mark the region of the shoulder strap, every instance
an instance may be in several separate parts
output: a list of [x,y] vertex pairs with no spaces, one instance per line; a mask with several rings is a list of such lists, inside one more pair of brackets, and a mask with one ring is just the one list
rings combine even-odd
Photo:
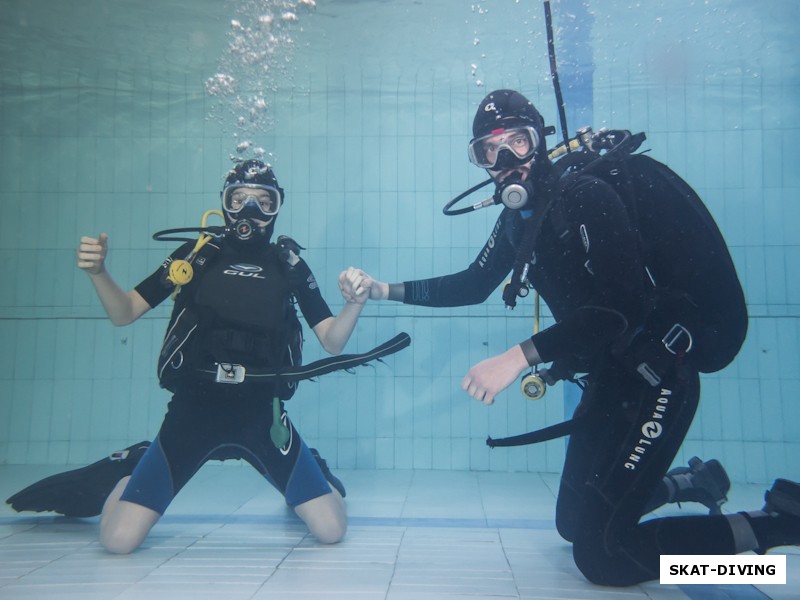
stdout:
[[195,285],[203,275],[206,269],[217,257],[221,251],[221,246],[213,242],[208,242],[201,247],[197,252],[195,256],[189,259],[192,266],[192,277],[190,282],[183,286],[175,286],[176,291],[172,293],[175,304],[182,303],[186,296],[180,293],[182,288],[191,285]]
[[194,259],[193,263],[195,276],[202,276],[202,275],[206,268],[221,252],[221,247],[213,242],[209,242],[200,249]]
[[[569,153],[554,163],[565,191],[577,184],[581,177],[589,176],[599,179],[612,187],[622,200],[637,238],[637,243],[641,251],[645,248],[639,226],[637,198],[629,163],[634,154],[646,138],[644,133],[632,134],[628,131],[607,131],[599,143],[606,151],[602,154],[598,153],[600,148]],[[558,203],[552,213],[551,220],[560,237],[570,235],[569,224],[564,203]]]
[[525,223],[526,227],[515,260],[511,282],[504,288],[503,298],[507,308],[514,308],[516,304],[516,297],[524,295],[525,292],[520,293],[521,289],[526,288],[527,268],[543,225],[548,219],[558,238],[563,240],[569,237],[571,233],[565,207],[560,200],[582,175],[585,168],[598,160],[587,153],[575,152],[565,156],[553,164],[553,168],[548,176],[544,179],[542,194],[545,199],[544,206],[541,210]]
[[300,255],[300,251],[305,249],[291,237],[281,234],[273,245],[277,250],[281,265],[284,267],[284,271],[289,281],[292,296],[295,297],[295,292],[299,284],[298,278],[292,276],[297,265],[301,262]]
[[544,208],[525,222],[525,227],[520,244],[517,250],[511,280],[504,288],[502,296],[506,307],[513,309],[516,305],[516,298],[525,296],[528,290],[527,283],[527,271],[535,245],[544,222],[552,207],[557,204],[562,192],[557,172],[551,172],[544,181],[542,193],[544,200]]
[[[585,175],[586,168],[594,162],[593,156],[585,152],[573,152],[564,156],[554,164],[554,170],[560,186],[560,195],[564,195],[577,184],[581,176]],[[553,228],[559,239],[566,239],[571,233],[564,203],[557,202],[550,205],[550,217]]]

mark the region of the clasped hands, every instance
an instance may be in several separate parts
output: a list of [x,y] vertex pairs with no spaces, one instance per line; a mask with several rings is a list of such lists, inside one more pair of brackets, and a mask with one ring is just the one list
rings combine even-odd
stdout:
[[[462,380],[461,387],[472,397],[488,405],[493,404],[495,397],[514,382],[522,372],[529,368],[529,363],[519,345],[515,345],[503,353],[484,360],[473,366]],[[374,300],[385,300],[388,296],[388,285],[372,278],[361,269],[350,267],[339,275],[339,287],[344,299],[348,302],[363,304],[368,298]]]

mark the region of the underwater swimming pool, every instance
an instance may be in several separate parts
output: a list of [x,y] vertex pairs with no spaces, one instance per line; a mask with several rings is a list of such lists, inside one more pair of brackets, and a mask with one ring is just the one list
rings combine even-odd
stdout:
[[[111,328],[86,278],[73,265],[78,236],[106,231],[111,241],[110,267],[123,285],[134,286],[172,250],[149,237],[159,229],[197,225],[204,210],[217,207],[220,184],[232,157],[265,153],[288,194],[277,230],[298,239],[334,312],[341,306],[335,277],[352,264],[390,282],[450,273],[465,267],[478,254],[496,218],[496,208],[452,219],[440,212],[445,202],[485,176],[465,159],[473,112],[488,89],[519,88],[538,104],[548,124],[559,124],[550,78],[541,2],[502,0],[473,1],[348,0],[161,3],[156,10],[131,0],[64,2],[6,0],[0,32],[0,265],[5,283],[0,289],[0,379],[0,464],[83,464],[155,433],[169,399],[155,379],[155,359],[169,314],[165,304],[132,328]],[[800,353],[798,339],[800,249],[797,158],[800,65],[794,33],[800,9],[790,0],[759,4],[737,0],[645,2],[554,2],[557,53],[570,130],[586,125],[646,131],[651,155],[668,163],[700,192],[723,230],[745,287],[750,313],[749,339],[735,364],[704,379],[701,405],[680,457],[719,457],[737,482],[765,483],[778,476],[800,479]],[[559,472],[564,442],[489,452],[484,439],[524,432],[565,418],[564,386],[556,386],[539,402],[525,401],[514,386],[490,409],[470,400],[458,387],[468,366],[531,334],[533,308],[529,300],[508,315],[497,291],[485,305],[436,311],[392,304],[369,304],[347,351],[364,351],[404,330],[412,336],[412,347],[369,368],[304,383],[288,408],[299,430],[338,468]],[[269,37],[262,30],[268,9],[274,17]],[[313,342],[305,348],[309,360],[321,355]]]

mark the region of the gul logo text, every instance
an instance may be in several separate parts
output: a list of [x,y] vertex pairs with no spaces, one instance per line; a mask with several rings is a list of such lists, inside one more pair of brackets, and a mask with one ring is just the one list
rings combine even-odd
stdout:
[[232,265],[227,269],[222,272],[227,275],[246,277],[250,277],[256,279],[265,279],[265,277],[261,274],[262,268],[258,266],[242,263]]

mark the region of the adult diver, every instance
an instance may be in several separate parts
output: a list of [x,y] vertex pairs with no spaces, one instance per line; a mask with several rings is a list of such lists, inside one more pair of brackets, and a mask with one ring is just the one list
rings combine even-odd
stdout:
[[[652,307],[647,271],[637,229],[615,188],[589,173],[563,179],[546,153],[544,120],[532,103],[517,91],[502,89],[486,95],[474,116],[469,161],[486,170],[497,188],[492,200],[505,205],[484,247],[465,270],[445,276],[387,284],[363,272],[355,284],[369,289],[369,298],[430,307],[460,306],[484,302],[510,273],[524,273],[524,283],[538,292],[551,310],[555,324],[468,369],[461,388],[471,397],[488,405],[523,373],[544,363],[560,365],[563,372],[584,373],[584,388],[570,436],[558,494],[555,519],[558,533],[573,545],[574,562],[588,580],[600,585],[627,586],[659,577],[659,555],[732,554],[800,543],[800,485],[780,478],[766,495],[766,505],[760,511],[640,520],[663,502],[700,501],[710,507],[723,501],[729,483],[719,462],[693,460],[693,465],[668,472],[692,422],[700,396],[699,371],[687,353],[688,329],[677,334],[657,374],[640,369],[643,362],[629,353],[643,350],[631,341],[652,322],[683,322],[685,315],[671,314],[671,305]],[[693,260],[704,261],[710,258],[699,253]]]

